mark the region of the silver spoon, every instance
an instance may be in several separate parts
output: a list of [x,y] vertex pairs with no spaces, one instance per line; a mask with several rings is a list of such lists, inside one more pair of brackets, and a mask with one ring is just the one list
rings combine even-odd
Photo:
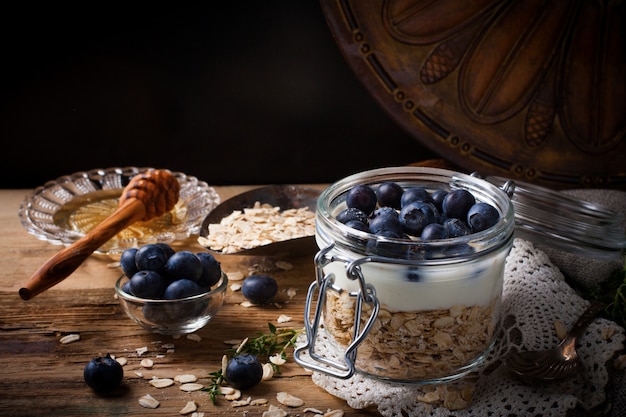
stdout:
[[599,302],[594,302],[588,307],[562,341],[554,348],[542,351],[534,351],[512,352],[503,359],[505,365],[516,375],[526,380],[535,381],[551,381],[570,377],[583,370],[583,365],[576,351],[576,341],[582,334],[584,330],[607,305]]

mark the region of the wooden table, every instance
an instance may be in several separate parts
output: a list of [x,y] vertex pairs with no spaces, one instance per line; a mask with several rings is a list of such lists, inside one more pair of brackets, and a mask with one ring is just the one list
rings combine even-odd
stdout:
[[[177,338],[155,334],[141,328],[125,316],[114,296],[113,284],[120,274],[113,257],[92,254],[69,278],[27,302],[18,297],[18,290],[40,265],[62,248],[31,236],[21,225],[18,216],[19,205],[30,190],[0,190],[0,252],[2,259],[2,272],[0,276],[0,416],[176,416],[188,401],[194,400],[205,416],[261,416],[268,406],[233,407],[232,403],[219,396],[214,405],[205,391],[183,392],[177,385],[159,389],[148,384],[152,377],[172,377],[179,374],[195,374],[205,385],[209,380],[209,374],[220,369],[221,359],[230,347],[223,341],[256,336],[258,332],[268,332],[268,322],[280,327],[303,329],[303,308],[307,287],[314,278],[313,254],[293,259],[281,258],[294,266],[290,271],[276,268],[276,259],[239,256],[218,256],[224,271],[247,273],[252,268],[262,267],[278,281],[281,290],[277,298],[282,308],[269,306],[244,308],[239,304],[245,300],[240,292],[228,291],[224,306],[206,327],[196,332],[201,341],[191,340],[184,336]],[[342,400],[331,395],[313,383],[309,372],[294,363],[290,350],[288,363],[282,366],[282,374],[245,392],[243,397],[264,398],[271,404],[280,405],[276,399],[276,392],[285,391],[304,400],[303,407],[288,409],[289,415],[312,416],[303,410],[308,407],[320,410],[342,409],[346,416],[378,415],[376,409],[353,410]],[[127,358],[122,389],[113,395],[96,395],[83,381],[83,368],[93,357],[108,354]],[[193,236],[185,241],[174,244],[175,250],[203,250]],[[222,200],[252,187],[215,187]],[[137,400],[148,393],[161,402],[157,409],[142,408]],[[80,335],[80,340],[66,344],[59,343],[62,336],[75,333]],[[139,362],[145,358],[153,359],[155,365],[150,369],[143,368]],[[291,316],[292,321],[278,325],[277,319],[280,314]],[[289,301],[285,291],[289,288],[296,288],[296,296]],[[140,356],[136,350],[147,346],[148,351]],[[174,349],[168,350],[166,344],[174,344]]]

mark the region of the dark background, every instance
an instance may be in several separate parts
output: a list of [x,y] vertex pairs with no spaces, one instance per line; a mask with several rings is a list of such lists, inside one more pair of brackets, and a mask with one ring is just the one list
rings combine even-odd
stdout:
[[84,3],[80,6],[52,4],[20,5],[0,18],[3,71],[0,116],[0,134],[3,144],[0,183],[1,188],[33,188],[55,178],[78,171],[115,166],[149,166],[185,172],[215,185],[243,184],[332,182],[355,172],[383,166],[399,165],[437,157],[406,132],[401,130],[369,94],[349,68],[331,34],[319,3],[314,0],[272,1],[251,2],[206,2],[200,5],[136,5],[112,6],[108,3]]

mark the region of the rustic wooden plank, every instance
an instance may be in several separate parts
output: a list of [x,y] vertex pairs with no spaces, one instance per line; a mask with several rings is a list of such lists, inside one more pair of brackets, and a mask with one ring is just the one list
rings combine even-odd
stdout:
[[[20,286],[36,268],[60,248],[29,235],[21,226],[16,214],[19,204],[28,190],[0,190],[3,204],[0,208],[0,249],[5,260],[0,278],[0,348],[0,416],[177,416],[187,401],[195,400],[206,416],[260,416],[268,407],[256,406],[233,408],[230,402],[220,397],[215,405],[211,403],[206,392],[183,392],[176,386],[158,389],[148,384],[151,377],[172,377],[178,374],[191,373],[197,375],[202,383],[208,383],[209,374],[220,369],[222,356],[231,348],[223,340],[255,337],[258,332],[266,333],[270,322],[280,327],[301,329],[304,325],[303,308],[307,287],[314,278],[313,256],[282,260],[293,263],[293,270],[277,269],[276,259],[238,256],[218,256],[224,271],[248,273],[252,270],[263,271],[278,280],[280,290],[277,299],[280,306],[256,306],[244,309],[240,304],[244,299],[240,292],[228,291],[225,305],[206,327],[196,332],[202,339],[198,341],[155,334],[141,328],[125,316],[114,295],[113,284],[120,274],[115,258],[93,255],[63,282],[29,301],[22,301],[16,293]],[[290,355],[290,361],[284,366],[282,374],[253,388],[243,395],[266,399],[278,406],[275,396],[278,391],[286,391],[305,400],[303,407],[289,410],[290,415],[311,415],[302,413],[304,407],[312,407],[320,410],[343,409],[347,416],[379,415],[375,409],[353,410],[342,400],[331,395],[313,383],[309,372],[294,363]],[[84,366],[92,357],[106,353],[127,358],[124,381],[119,391],[106,395],[95,394],[84,382],[82,374]],[[145,409],[137,403],[143,394],[151,394],[162,402],[158,409]],[[193,237],[175,245],[176,249],[202,250]],[[62,345],[58,339],[69,333],[80,333],[80,341]],[[225,187],[218,190],[222,198],[243,191],[246,187]],[[152,369],[143,369],[139,361],[147,356],[156,362]],[[292,316],[292,322],[281,324],[275,322],[280,314]],[[286,293],[287,288],[296,288],[296,296],[290,300]],[[139,357],[136,348],[148,347],[148,352]],[[173,352],[168,350],[165,344],[174,344]]]

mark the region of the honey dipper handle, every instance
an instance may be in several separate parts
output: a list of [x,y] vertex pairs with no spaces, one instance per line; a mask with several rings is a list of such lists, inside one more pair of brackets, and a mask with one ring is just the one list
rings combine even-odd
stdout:
[[67,277],[78,268],[87,257],[121,230],[144,217],[147,212],[144,203],[138,199],[132,198],[127,200],[113,213],[97,226],[84,236],[69,246],[60,251],[39,268],[19,292],[20,297],[24,300],[28,300],[55,285]]

